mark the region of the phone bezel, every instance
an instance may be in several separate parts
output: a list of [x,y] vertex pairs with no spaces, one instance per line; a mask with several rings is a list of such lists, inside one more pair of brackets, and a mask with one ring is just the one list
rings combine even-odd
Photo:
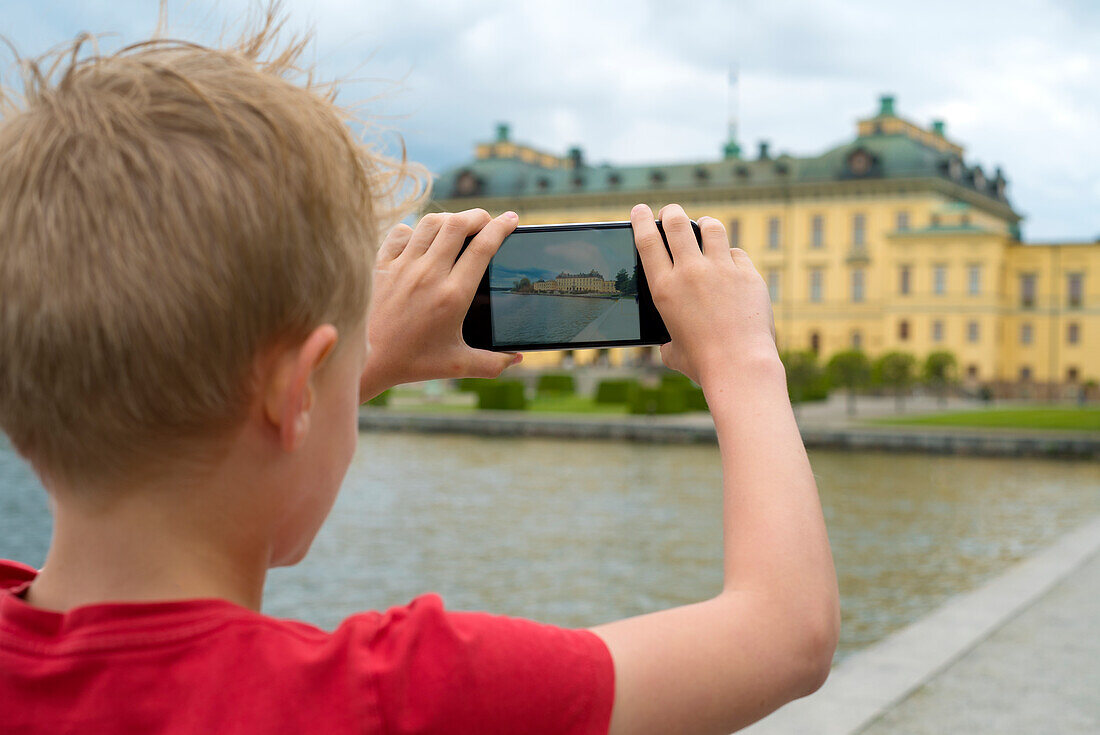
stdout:
[[[490,265],[486,269],[462,326],[463,338],[470,347],[500,352],[511,352],[613,348],[660,345],[671,341],[667,329],[653,301],[644,270],[635,248],[635,260],[638,267],[638,298],[640,337],[636,340],[618,341],[598,341],[493,345],[490,294]],[[517,226],[514,232],[551,232],[620,229],[632,230],[631,221],[615,221],[611,222],[599,222]],[[701,232],[696,222],[691,223],[697,239],[701,245]],[[660,233],[664,237],[662,223],[658,220],[656,224]],[[471,237],[463,246],[463,252],[470,241]]]

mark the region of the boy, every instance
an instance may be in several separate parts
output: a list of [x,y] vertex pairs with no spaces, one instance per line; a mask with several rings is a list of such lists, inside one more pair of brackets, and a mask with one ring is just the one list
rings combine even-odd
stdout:
[[0,131],[0,424],[51,495],[55,534],[43,569],[0,563],[0,707],[6,732],[337,732],[722,733],[734,730],[819,687],[829,668],[839,626],[835,578],[814,480],[789,406],[765,286],[744,252],[730,249],[721,223],[701,217],[702,253],[679,205],[662,209],[671,255],[644,204],[631,211],[638,250],[673,341],[661,348],[665,362],[702,385],[717,425],[725,482],[725,585],[713,599],[580,631],[476,613],[448,613],[433,594],[387,612],[352,615],[333,633],[259,614],[266,569],[300,561],[329,510],[355,448],[358,403],[401,381],[497,374],[521,358],[473,350],[461,342],[460,323],[489,259],[518,221],[514,212],[492,218],[481,210],[423,217],[415,229],[398,225],[372,253],[384,227],[416,202],[391,202],[411,167],[390,164],[353,139],[331,96],[289,82],[303,44],[272,48],[279,25],[269,15],[261,30],[225,51],[160,40],[67,66],[55,77],[30,67],[25,105],[7,104]]

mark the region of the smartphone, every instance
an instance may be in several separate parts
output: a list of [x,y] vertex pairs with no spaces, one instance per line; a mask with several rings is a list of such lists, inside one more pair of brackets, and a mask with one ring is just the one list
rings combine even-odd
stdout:
[[[652,299],[635,245],[630,221],[547,225],[520,226],[504,240],[485,273],[463,323],[463,338],[472,347],[497,351],[521,351],[621,347],[665,344],[671,338]],[[693,220],[692,227],[701,248],[701,231]],[[665,237],[660,221],[656,222],[659,232]]]

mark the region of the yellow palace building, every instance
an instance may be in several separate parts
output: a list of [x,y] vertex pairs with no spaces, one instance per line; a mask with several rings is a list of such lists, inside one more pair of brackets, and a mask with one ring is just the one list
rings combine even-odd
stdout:
[[[1018,235],[1020,218],[1006,196],[1006,178],[999,168],[989,172],[966,158],[963,146],[947,137],[942,120],[925,128],[897,115],[893,96],[882,96],[877,114],[858,121],[854,139],[812,157],[773,156],[762,142],[754,158],[743,157],[736,141],[728,141],[719,160],[660,165],[591,165],[577,147],[560,157],[511,141],[508,126],[499,124],[495,141],[477,144],[475,159],[444,173],[436,182],[432,210],[451,211],[480,206],[493,213],[515,209],[524,224],[623,220],[639,200],[656,209],[669,202],[681,202],[692,216],[710,215],[724,221],[732,244],[746,249],[767,281],[772,297],[780,349],[811,349],[825,360],[838,351],[858,347],[872,358],[894,349],[922,357],[939,349],[956,354],[961,379],[1014,393],[1043,385],[1056,390],[1100,379],[1100,242],[1023,243]],[[529,354],[527,365],[558,365],[562,353]],[[630,358],[628,351],[613,351],[612,363]],[[576,362],[592,361],[595,352],[578,352]]]

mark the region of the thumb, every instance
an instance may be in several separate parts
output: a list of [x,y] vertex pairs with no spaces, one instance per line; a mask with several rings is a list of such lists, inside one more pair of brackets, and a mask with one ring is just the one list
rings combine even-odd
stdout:
[[505,369],[522,361],[522,353],[500,353],[483,350],[472,350],[470,357],[470,362],[467,371],[470,377],[497,378]]
[[663,363],[669,368],[676,369],[674,365],[675,359],[675,351],[671,342],[660,345],[659,349]]

